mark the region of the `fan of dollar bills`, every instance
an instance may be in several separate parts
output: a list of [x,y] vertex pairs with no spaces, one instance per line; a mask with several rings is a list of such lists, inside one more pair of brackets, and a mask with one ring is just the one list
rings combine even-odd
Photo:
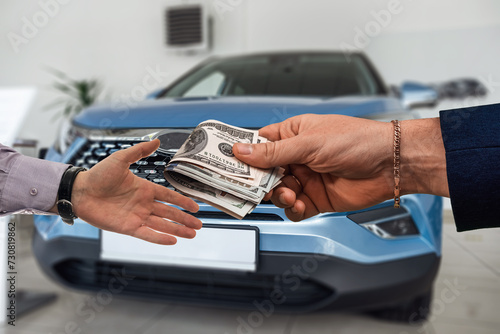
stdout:
[[278,167],[271,169],[261,169],[250,166],[240,161],[233,155],[232,146],[236,143],[262,143],[268,140],[258,135],[258,131],[236,127],[214,120],[207,120],[196,127],[165,168],[164,174],[167,181],[179,191],[191,197],[198,199],[219,209],[236,218],[241,219],[255,208],[269,191],[279,184],[283,174],[283,169]]

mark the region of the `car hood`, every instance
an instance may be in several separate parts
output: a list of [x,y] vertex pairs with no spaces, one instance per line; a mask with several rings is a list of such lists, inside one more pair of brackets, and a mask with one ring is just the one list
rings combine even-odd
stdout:
[[222,97],[176,98],[143,101],[138,103],[128,105],[123,102],[89,108],[85,110],[74,119],[74,124],[85,128],[102,129],[159,128],[165,127],[184,128],[191,128],[208,119],[215,119],[232,125],[250,128],[259,128],[274,123],[282,121],[290,117],[306,113],[323,114],[338,114],[361,117],[367,117],[380,114],[401,112],[403,108],[399,100],[389,97],[355,97],[321,98],[279,97],[245,97]]

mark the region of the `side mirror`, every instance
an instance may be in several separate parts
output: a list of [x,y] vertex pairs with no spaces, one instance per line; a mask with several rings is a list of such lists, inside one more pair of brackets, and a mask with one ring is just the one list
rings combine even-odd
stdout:
[[413,82],[404,82],[400,88],[400,96],[403,104],[406,108],[410,109],[420,107],[432,107],[436,106],[438,102],[439,96],[438,92],[433,88],[427,85],[422,84]]
[[159,89],[157,90],[156,90],[146,95],[145,99],[147,100],[156,99],[157,99],[160,94],[161,93],[165,90],[163,89]]

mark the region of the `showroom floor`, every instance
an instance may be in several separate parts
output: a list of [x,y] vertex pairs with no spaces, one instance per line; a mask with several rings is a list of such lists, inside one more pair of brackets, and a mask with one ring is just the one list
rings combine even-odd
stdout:
[[372,334],[451,333],[498,334],[500,329],[500,229],[480,230],[461,233],[456,232],[451,215],[448,211],[445,216],[442,265],[435,286],[432,321],[417,325],[400,325],[377,320],[365,315],[347,312],[323,312],[300,315],[272,315],[254,327],[240,327],[239,319],[248,319],[250,312],[192,307],[182,305],[114,298],[107,305],[91,308],[89,302],[96,295],[69,291],[48,280],[39,270],[31,254],[29,223],[19,229],[20,244],[25,245],[17,252],[20,259],[18,289],[56,292],[58,297],[55,302],[19,318],[15,327],[9,326],[0,329],[0,333],[50,333],[54,334],[67,333],[147,333],[231,334],[236,333],[252,334],[267,333],[299,334],[308,333],[368,333]]

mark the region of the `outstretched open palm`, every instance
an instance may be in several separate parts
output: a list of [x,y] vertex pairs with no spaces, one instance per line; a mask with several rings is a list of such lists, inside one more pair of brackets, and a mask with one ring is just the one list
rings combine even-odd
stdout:
[[134,175],[129,169],[130,165],[140,159],[151,155],[160,145],[159,140],[142,143],[121,151],[116,152],[96,165],[88,171],[79,173],[74,183],[72,198],[75,212],[77,216],[90,224],[102,229],[133,236],[154,243],[171,245],[176,243],[176,237],[193,238],[196,234],[195,230],[202,227],[201,221],[186,212],[164,203],[169,203],[175,205],[191,212],[198,212],[198,205],[192,200],[178,193]]

